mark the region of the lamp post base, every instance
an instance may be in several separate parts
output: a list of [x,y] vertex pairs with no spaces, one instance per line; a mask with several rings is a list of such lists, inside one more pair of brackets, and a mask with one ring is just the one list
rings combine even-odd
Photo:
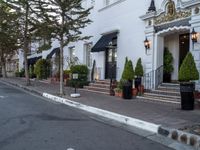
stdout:
[[72,98],[76,98],[80,97],[80,94],[78,93],[74,93],[70,95]]

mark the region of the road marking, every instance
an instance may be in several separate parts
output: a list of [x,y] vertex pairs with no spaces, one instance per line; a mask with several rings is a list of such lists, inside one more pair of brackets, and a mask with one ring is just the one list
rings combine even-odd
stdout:
[[69,148],[66,150],[75,150],[73,148]]
[[0,98],[6,98],[4,96],[0,96]]

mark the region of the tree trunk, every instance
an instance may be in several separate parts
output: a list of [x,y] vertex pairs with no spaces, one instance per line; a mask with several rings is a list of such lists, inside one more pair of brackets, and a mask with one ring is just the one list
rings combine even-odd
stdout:
[[28,21],[29,7],[27,3],[26,10],[26,16],[25,20],[26,18],[25,22],[24,35],[24,60],[25,70],[26,84],[28,86],[30,85],[30,81],[29,77],[28,66],[27,53],[29,49],[28,44],[29,46],[28,39]]
[[64,92],[63,87],[64,89],[63,82],[63,40],[61,40],[60,43],[60,95],[64,95]]
[[2,74],[3,78],[7,78],[6,68],[6,64],[4,60],[3,59],[1,65],[2,63]]
[[62,27],[62,31],[60,35],[60,95],[64,95],[64,92],[63,87],[64,89],[63,80],[63,55],[64,41],[64,36],[63,38],[64,32],[64,14],[62,14],[62,23],[61,21]]
[[28,65],[27,54],[26,50],[27,52],[27,48],[25,48],[24,55],[24,63],[25,71],[26,85],[29,86],[30,84],[29,74],[28,69]]

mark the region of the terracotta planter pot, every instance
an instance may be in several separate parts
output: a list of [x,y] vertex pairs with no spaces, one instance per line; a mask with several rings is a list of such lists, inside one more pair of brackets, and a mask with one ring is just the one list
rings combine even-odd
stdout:
[[138,88],[132,88],[132,96],[136,97],[138,92],[137,89]]
[[119,92],[119,97],[123,97],[123,93],[121,92]]
[[122,92],[115,92],[115,96],[120,97],[122,97],[122,95],[123,97]]
[[138,88],[138,94],[143,95],[144,93],[144,85],[139,85]]

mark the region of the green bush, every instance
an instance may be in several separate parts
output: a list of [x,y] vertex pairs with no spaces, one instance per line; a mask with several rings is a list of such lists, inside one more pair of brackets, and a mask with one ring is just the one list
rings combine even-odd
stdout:
[[50,66],[51,68],[50,62],[44,59],[39,59],[36,63],[34,68],[34,72],[36,75],[37,79],[47,79],[50,75]]
[[169,75],[172,71],[173,72],[174,69],[172,64],[173,60],[173,57],[171,52],[166,48],[164,50],[164,73],[169,73]]
[[73,86],[74,88],[75,85],[79,87],[83,87],[84,85],[88,85],[89,81],[88,83],[88,73],[89,71],[87,66],[85,65],[74,65],[76,66],[72,66],[70,70],[71,70],[71,73],[72,75],[76,73],[78,74],[78,78],[77,80],[71,79],[69,82],[70,86]]
[[20,77],[20,72],[18,71],[15,72],[15,77]]
[[122,75],[122,79],[129,80],[133,80],[134,78],[134,71],[132,63],[132,61],[127,59],[127,56],[126,59],[124,69]]
[[187,82],[191,80],[198,80],[199,78],[199,73],[196,66],[194,59],[191,53],[192,52],[188,52],[188,53],[184,59],[182,64],[181,65],[178,76],[180,82],[181,81],[185,81]]
[[63,78],[66,79],[70,78],[71,70],[64,70],[63,73]]
[[31,65],[29,67],[29,77],[31,78],[35,78],[36,76],[34,72],[34,67],[35,66]]
[[142,77],[144,73],[142,63],[141,58],[139,58],[136,65],[135,70],[135,75],[138,77]]
[[23,67],[20,71],[16,71],[15,74],[16,77],[25,77],[25,69]]

